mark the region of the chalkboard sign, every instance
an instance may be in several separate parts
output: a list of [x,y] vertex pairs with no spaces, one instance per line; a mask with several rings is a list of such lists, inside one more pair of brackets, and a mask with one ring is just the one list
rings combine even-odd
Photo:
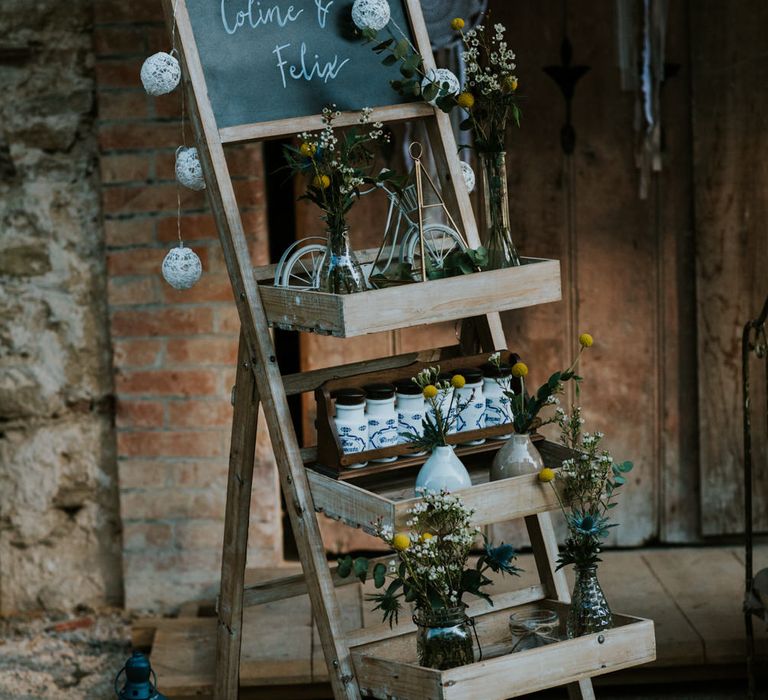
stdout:
[[[376,53],[355,34],[351,18],[352,0],[187,0],[186,4],[206,82],[210,101],[219,128],[319,114],[325,105],[335,103],[341,111],[392,105],[405,101],[388,84],[399,75],[397,66],[385,67]],[[406,33],[410,30],[402,0],[390,0],[392,20]]]

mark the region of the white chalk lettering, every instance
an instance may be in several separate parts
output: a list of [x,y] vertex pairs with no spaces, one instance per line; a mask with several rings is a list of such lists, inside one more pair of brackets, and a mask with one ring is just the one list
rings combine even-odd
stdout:
[[286,44],[282,45],[276,45],[273,51],[277,57],[277,66],[280,71],[282,80],[283,87],[286,88],[287,87],[284,66],[287,65],[287,61],[282,58],[281,53],[282,50],[290,47],[290,44]]
[[303,79],[310,81],[316,76],[323,79],[325,83],[336,78],[341,69],[350,59],[344,59],[340,64],[338,55],[334,55],[333,60],[327,62],[321,67],[318,54],[314,54],[314,62],[307,66],[306,53],[307,51],[306,44],[302,41],[300,52],[300,67],[297,65],[292,65],[289,70],[290,76],[295,79]]
[[235,34],[246,22],[254,29],[267,24],[274,23],[281,27],[285,27],[288,23],[296,21],[304,11],[303,9],[296,10],[292,4],[284,11],[277,3],[262,9],[260,1],[248,0],[247,9],[240,10],[234,14],[232,23],[228,20],[227,11],[227,0],[221,0],[221,15],[222,23],[226,32],[231,35]]
[[323,0],[315,0],[315,4],[317,8],[317,17],[318,25],[323,29],[325,28],[329,10],[331,5],[333,4],[334,0],[330,0],[324,4]]

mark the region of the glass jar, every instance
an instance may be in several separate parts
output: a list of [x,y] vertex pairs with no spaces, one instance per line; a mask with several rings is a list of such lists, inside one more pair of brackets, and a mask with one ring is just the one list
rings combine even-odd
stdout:
[[485,222],[484,220],[485,236],[483,243],[488,253],[488,269],[492,270],[518,266],[521,262],[511,235],[507,185],[506,158],[505,151],[481,153],[480,158],[482,166]]
[[419,664],[433,669],[444,670],[472,663],[474,662],[474,655],[471,622],[466,613],[466,606],[462,605],[455,607],[436,610],[425,610],[417,609],[413,619],[417,627],[417,652]]
[[597,565],[590,566],[575,566],[576,575],[571,603],[566,625],[568,639],[598,632],[613,627],[612,614],[597,577]]
[[[365,414],[365,394],[359,389],[346,389],[335,392],[335,412],[334,421],[344,454],[351,454],[366,451],[368,443],[368,423]],[[361,462],[349,465],[349,468],[358,468],[366,466],[368,462]]]
[[[501,363],[497,366],[489,362],[482,365],[483,377],[483,392],[485,400],[485,427],[493,427],[506,424],[512,424],[513,416],[510,398],[504,393],[511,391],[511,368],[509,364]],[[501,435],[495,436],[488,439],[500,441],[508,440],[511,436],[512,432]]]
[[[410,442],[403,434],[412,434],[423,437],[423,423],[426,406],[421,387],[411,380],[402,380],[395,383],[396,395],[396,405],[398,424],[398,443],[403,444]],[[426,450],[414,453],[418,455],[426,454]]]
[[[466,403],[462,410],[458,410],[457,421],[457,432],[461,432],[485,428],[485,400],[483,390],[483,372],[478,369],[463,368],[455,370],[454,375],[458,374],[464,377],[466,384],[462,387],[455,390],[457,397],[457,409]],[[485,437],[460,443],[464,445],[479,445],[485,443]]]
[[362,268],[355,254],[351,248],[349,237],[349,228],[344,219],[333,222],[327,222],[327,247],[319,266],[318,277],[319,291],[337,294],[344,294],[364,291],[369,288]]
[[523,651],[536,648],[559,641],[559,619],[556,611],[540,608],[530,610],[511,613],[509,620],[509,628],[512,635],[512,652]]
[[[366,401],[366,411],[368,427],[368,450],[374,450],[396,446],[399,442],[397,413],[395,407],[395,389],[392,384],[381,383],[364,386]],[[370,461],[379,463],[395,461],[397,456],[373,459]]]

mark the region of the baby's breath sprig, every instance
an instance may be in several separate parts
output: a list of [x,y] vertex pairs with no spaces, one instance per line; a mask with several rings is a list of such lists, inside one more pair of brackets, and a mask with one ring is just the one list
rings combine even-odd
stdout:
[[634,468],[631,462],[616,463],[608,450],[602,449],[601,444],[605,434],[599,431],[592,433],[582,431],[583,421],[580,406],[572,406],[570,417],[558,407],[555,421],[561,429],[561,441],[563,445],[576,452],[576,456],[564,460],[554,479],[540,477],[540,480],[551,483],[567,523],[569,534],[560,553],[558,568],[571,564],[581,567],[593,566],[599,562],[602,545],[611,528],[618,524],[610,522],[609,511],[615,508],[618,489],[626,483],[626,474]]
[[[445,491],[424,493],[421,499],[408,511],[407,530],[396,532],[389,526],[384,526],[380,521],[374,524],[374,531],[380,539],[395,550],[397,559],[388,564],[376,563],[372,569],[373,584],[381,591],[367,597],[391,625],[397,623],[403,601],[413,603],[417,610],[438,610],[460,606],[467,592],[491,602],[490,596],[482,589],[493,583],[486,573],[490,571],[517,576],[521,570],[513,564],[516,554],[514,547],[505,543],[494,547],[484,538],[484,549],[474,566],[467,566],[472,546],[480,535],[480,529],[472,525],[473,510],[467,507],[460,498]],[[363,582],[367,580],[371,566],[364,556],[353,559],[349,556],[339,561],[338,572],[343,578],[353,574]]]
[[284,151],[288,169],[293,173],[306,176],[309,182],[303,198],[310,200],[322,210],[324,219],[331,229],[338,230],[344,223],[346,215],[359,196],[362,184],[375,185],[386,181],[398,192],[402,186],[402,178],[390,170],[384,170],[374,177],[370,175],[376,157],[371,147],[377,143],[389,143],[390,135],[382,123],[371,121],[373,110],[367,107],[362,109],[358,121],[358,126],[349,129],[338,135],[334,127],[334,121],[342,115],[335,105],[330,105],[321,110],[322,128],[319,132],[303,132],[298,135],[299,147],[285,146]]

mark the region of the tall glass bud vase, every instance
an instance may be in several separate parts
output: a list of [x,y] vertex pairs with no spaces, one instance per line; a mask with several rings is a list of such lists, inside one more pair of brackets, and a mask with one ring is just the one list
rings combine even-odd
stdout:
[[488,269],[500,269],[521,265],[520,259],[512,238],[511,232],[508,199],[506,161],[506,152],[485,152],[480,155],[482,165],[485,221],[485,237],[483,243],[488,252]]
[[566,626],[568,639],[594,633],[611,628],[613,624],[611,612],[597,577],[597,566],[576,566],[575,570],[576,578]]
[[337,223],[329,223],[327,227],[327,247],[321,262],[318,274],[319,291],[337,294],[345,294],[364,291],[368,288],[366,280],[360,264],[350,245],[348,225],[343,220]]

